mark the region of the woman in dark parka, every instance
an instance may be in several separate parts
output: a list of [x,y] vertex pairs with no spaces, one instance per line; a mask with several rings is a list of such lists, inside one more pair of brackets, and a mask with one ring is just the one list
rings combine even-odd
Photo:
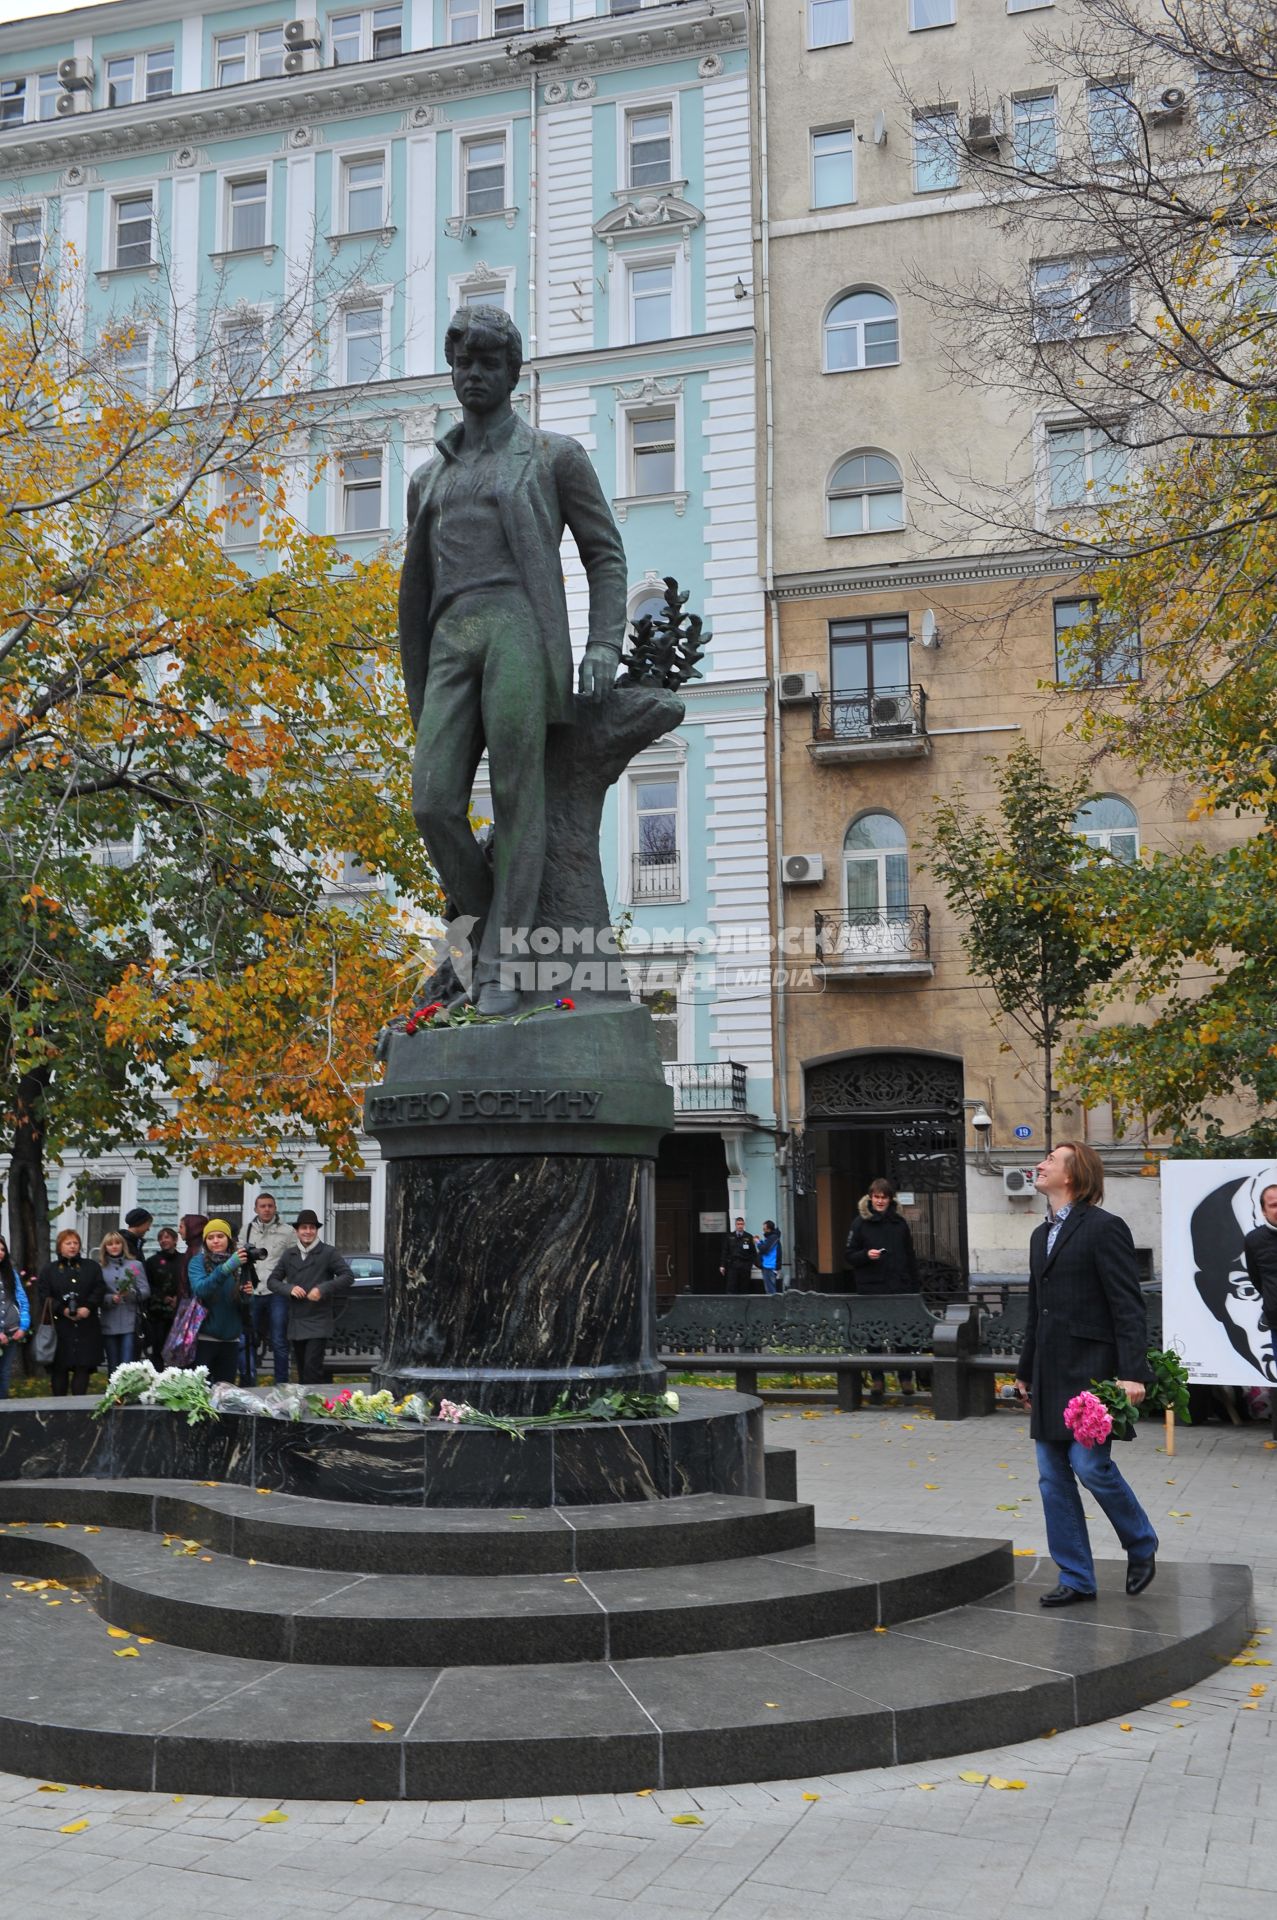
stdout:
[[101,1363],[104,1351],[99,1313],[107,1292],[99,1263],[83,1255],[80,1234],[68,1228],[57,1236],[54,1259],[39,1272],[37,1283],[40,1317],[48,1302],[57,1337],[57,1350],[50,1368],[52,1395],[87,1394],[91,1374]]

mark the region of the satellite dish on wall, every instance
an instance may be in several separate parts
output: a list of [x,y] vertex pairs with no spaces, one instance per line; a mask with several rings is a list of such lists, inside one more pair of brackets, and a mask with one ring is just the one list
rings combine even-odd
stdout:
[[939,644],[939,636],[935,614],[932,609],[928,608],[922,612],[920,626],[920,634],[921,644],[927,648],[936,648]]
[[886,144],[887,136],[887,128],[884,110],[878,110],[875,115],[873,125],[873,144],[880,147]]

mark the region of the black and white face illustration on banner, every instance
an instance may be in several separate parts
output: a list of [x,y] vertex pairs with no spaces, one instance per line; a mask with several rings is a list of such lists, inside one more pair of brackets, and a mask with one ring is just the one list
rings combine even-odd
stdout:
[[1274,1361],[1273,1332],[1266,1320],[1260,1295],[1248,1278],[1242,1247],[1246,1235],[1265,1221],[1260,1202],[1265,1189],[1277,1184],[1277,1164],[1267,1162],[1256,1170],[1224,1180],[1196,1203],[1191,1216],[1191,1237],[1195,1285],[1200,1299],[1223,1330],[1236,1354],[1253,1366],[1264,1383],[1277,1382],[1277,1365]]

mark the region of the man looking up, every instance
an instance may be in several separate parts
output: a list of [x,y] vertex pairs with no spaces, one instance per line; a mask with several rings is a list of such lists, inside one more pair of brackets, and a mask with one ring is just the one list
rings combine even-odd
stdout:
[[1048,1202],[1048,1218],[1037,1226],[1031,1239],[1027,1337],[1018,1368],[1017,1393],[1031,1409],[1048,1548],[1059,1572],[1059,1584],[1039,1600],[1044,1608],[1064,1607],[1095,1599],[1096,1576],[1078,1481],[1092,1494],[1116,1530],[1128,1557],[1126,1592],[1141,1594],[1154,1579],[1157,1537],[1148,1517],[1111,1457],[1111,1442],[1087,1448],[1074,1440],[1063,1420],[1066,1403],[1097,1381],[1115,1378],[1136,1406],[1146,1397],[1147,1327],[1132,1238],[1125,1221],[1103,1210],[1103,1166],[1095,1150],[1077,1142],[1061,1142],[1037,1165],[1034,1184]]

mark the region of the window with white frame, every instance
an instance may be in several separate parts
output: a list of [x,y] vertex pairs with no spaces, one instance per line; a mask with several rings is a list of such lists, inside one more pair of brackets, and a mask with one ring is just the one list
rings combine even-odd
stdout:
[[666,970],[658,965],[651,970],[653,978],[641,978],[638,991],[638,1002],[647,1007],[651,1018],[659,1059],[664,1063],[677,1064],[681,1057],[679,1000],[677,986],[655,984]]
[[29,285],[37,279],[41,269],[43,249],[43,220],[40,208],[9,209],[0,218],[4,252],[4,270],[10,282],[20,285]]
[[83,1251],[88,1258],[96,1259],[103,1239],[108,1233],[120,1230],[123,1216],[123,1184],[121,1179],[97,1176],[91,1180],[84,1198],[84,1222]]
[[151,190],[121,194],[112,203],[112,235],[111,262],[115,269],[144,267],[152,264],[154,255],[154,197]]
[[1042,341],[1089,337],[1121,332],[1131,321],[1131,287],[1129,262],[1120,254],[1035,262],[1032,269],[1032,296],[1035,338]]
[[814,209],[852,203],[855,198],[855,156],[856,140],[854,127],[849,125],[841,128],[813,131],[811,135],[811,204]]
[[907,836],[901,823],[890,813],[875,811],[863,813],[850,825],[844,837],[843,867],[847,912],[847,927],[841,934],[845,952],[893,950],[897,936],[891,930],[908,920],[909,869]]
[[909,26],[912,31],[954,25],[956,18],[956,0],[909,0]]
[[839,463],[832,474],[827,492],[828,533],[831,537],[900,530],[904,526],[903,481],[899,467],[891,457],[879,452],[866,450],[854,454]]
[[1107,81],[1089,83],[1087,89],[1087,112],[1089,137],[1093,159],[1100,164],[1117,164],[1137,157],[1141,149],[1141,119],[1132,96],[1131,83],[1121,78]]
[[1238,304],[1260,313],[1271,313],[1277,309],[1277,242],[1272,231],[1262,226],[1233,232],[1230,237],[1230,250],[1233,266],[1235,291]]
[[671,408],[628,413],[625,418],[628,447],[628,491],[631,496],[667,495],[675,491],[677,471],[676,412]]
[[508,311],[508,281],[502,280],[472,282],[459,288],[454,307],[459,308],[489,306]]
[[634,904],[657,900],[676,900],[682,897],[681,850],[679,844],[680,793],[677,768],[649,773],[632,772],[628,782],[631,810],[630,828],[632,853],[631,900]]
[[11,77],[0,82],[0,127],[19,125],[25,121],[50,120],[58,117],[56,103],[63,89],[58,73],[54,71]]
[[482,21],[481,0],[447,0],[447,44],[462,44],[476,41],[481,37]]
[[251,80],[283,76],[285,49],[282,25],[217,37],[215,45],[214,68],[216,86],[227,86]]
[[358,535],[378,531],[385,525],[383,511],[383,455],[380,449],[349,453],[340,462],[340,531],[348,535]]
[[643,0],[605,0],[606,10],[612,16],[628,14],[640,10]]
[[493,9],[493,34],[498,37],[508,33],[523,31],[526,23],[525,8],[521,0],[514,4],[501,4],[499,0]]
[[1216,146],[1232,131],[1239,131],[1244,125],[1246,94],[1241,84],[1222,72],[1205,70],[1197,73],[1194,93],[1199,131],[1206,142]]
[[1056,166],[1058,157],[1058,103],[1054,89],[1014,97],[1011,103],[1012,162],[1021,172],[1048,173]]
[[255,469],[245,468],[228,468],[222,476],[225,516],[223,522],[223,547],[230,548],[257,547],[261,542],[261,476]]
[[383,307],[380,301],[348,307],[342,311],[343,380],[346,385],[361,384],[382,378],[383,344]]
[[36,76],[36,118],[42,122],[58,118],[57,102],[63,90],[59,74],[55,70],[48,73],[42,73]]
[[27,108],[27,81],[25,77],[17,77],[0,81],[0,125],[5,127],[22,124],[26,120]]
[[674,333],[674,260],[630,262],[626,267],[627,300],[629,321],[628,338],[631,344],[651,343],[671,338]]
[[1131,626],[1112,615],[1102,613],[1094,595],[1054,600],[1053,613],[1056,682],[1065,686],[1091,686],[1116,685],[1141,679],[1141,646],[1138,626]]
[[1138,816],[1134,808],[1120,796],[1100,795],[1084,804],[1078,811],[1072,823],[1074,833],[1088,846],[1108,859],[1125,864],[1138,863],[1140,855]]
[[913,150],[913,183],[915,192],[922,193],[954,190],[959,179],[958,140],[958,115],[956,107],[933,108],[914,117],[912,130]]
[[262,383],[266,350],[266,331],[263,317],[250,313],[242,313],[223,322],[220,331],[221,368],[225,385],[235,394],[244,394]]
[[363,61],[384,59],[399,55],[402,50],[402,5],[396,4],[329,16],[328,25],[329,43],[334,65],[356,64]]
[[668,184],[672,177],[673,108],[666,104],[633,109],[627,112],[625,118],[626,152],[625,180],[631,189]]
[[385,226],[385,183],[386,165],[384,152],[366,155],[342,157],[341,166],[341,206],[342,230],[348,233],[370,232]]
[[1053,508],[1099,504],[1116,498],[1128,479],[1128,450],[1101,425],[1079,423],[1048,427],[1046,436],[1049,504]]
[[149,396],[151,382],[152,335],[146,328],[132,326],[125,328],[107,341],[107,348],[111,381],[121,396],[143,401]]
[[206,1178],[199,1181],[199,1210],[207,1218],[221,1218],[231,1227],[233,1245],[244,1216],[245,1182],[232,1178]]
[[372,1243],[372,1176],[365,1175],[327,1176],[325,1182],[325,1218],[327,1243],[336,1251],[343,1254],[357,1254],[370,1252]]
[[500,213],[506,208],[506,143],[504,134],[489,134],[463,139],[461,153],[462,175],[462,210],[467,217]]
[[813,49],[850,42],[853,37],[852,0],[807,0],[808,46]]
[[1006,0],[1006,9],[1009,14],[1046,9],[1054,5],[1054,0]]
[[268,175],[263,171],[229,179],[225,182],[224,225],[224,242],[226,251],[238,251],[265,247],[267,240]]
[[874,290],[859,290],[841,296],[830,309],[824,324],[824,367],[826,372],[857,370],[896,364],[899,360],[899,321],[895,303],[887,296]]
[[108,58],[105,64],[106,105],[113,108],[170,97],[174,89],[174,50],[172,46],[148,52]]

